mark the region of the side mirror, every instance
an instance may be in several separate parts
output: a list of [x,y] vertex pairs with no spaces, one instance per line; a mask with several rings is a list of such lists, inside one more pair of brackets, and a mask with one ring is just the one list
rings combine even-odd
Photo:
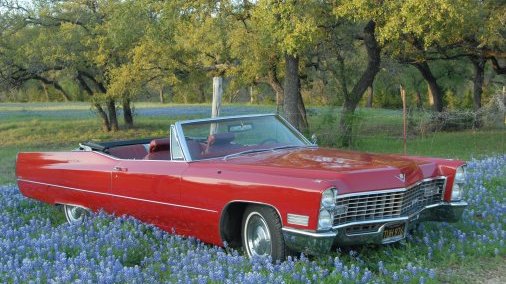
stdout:
[[313,145],[317,145],[317,139],[318,141],[316,134],[312,134],[311,138],[311,142]]

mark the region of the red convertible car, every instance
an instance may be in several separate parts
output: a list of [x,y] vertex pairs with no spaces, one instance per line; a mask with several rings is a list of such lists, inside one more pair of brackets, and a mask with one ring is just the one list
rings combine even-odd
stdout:
[[170,137],[164,138],[96,143],[92,142],[82,143],[77,150],[65,152],[35,152],[18,154],[16,168],[19,189],[24,195],[50,204],[62,205],[68,222],[79,222],[90,211],[102,210],[119,215],[127,214],[171,232],[187,236],[194,236],[205,242],[221,246],[227,243],[231,246],[242,247],[248,256],[265,255],[281,260],[291,251],[319,254],[330,251],[333,247],[370,243],[383,244],[395,242],[405,238],[407,232],[421,221],[458,221],[467,203],[462,200],[462,186],[465,180],[464,162],[444,159],[360,153],[321,148],[312,143],[282,118],[276,115],[249,115],[177,122],[170,127]]

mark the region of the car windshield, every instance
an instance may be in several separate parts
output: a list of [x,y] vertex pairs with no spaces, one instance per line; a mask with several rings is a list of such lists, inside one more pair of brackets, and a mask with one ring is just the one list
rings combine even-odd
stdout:
[[311,145],[302,135],[290,127],[278,116],[271,115],[269,116],[260,116],[232,118],[225,118],[222,120],[190,122],[180,124],[181,125],[191,159],[196,160],[221,157],[228,158],[244,154],[283,149],[294,147],[302,147]]

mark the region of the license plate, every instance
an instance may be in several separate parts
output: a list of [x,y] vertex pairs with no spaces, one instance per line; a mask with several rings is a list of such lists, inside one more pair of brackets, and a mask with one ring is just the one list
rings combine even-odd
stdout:
[[395,225],[389,226],[384,228],[383,235],[383,241],[386,242],[391,241],[395,241],[404,238],[404,236],[405,224],[397,224]]

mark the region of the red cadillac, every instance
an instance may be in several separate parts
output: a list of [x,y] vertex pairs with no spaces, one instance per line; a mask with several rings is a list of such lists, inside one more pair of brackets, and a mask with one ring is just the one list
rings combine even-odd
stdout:
[[80,222],[89,211],[103,210],[118,215],[127,214],[171,232],[188,236],[194,236],[205,242],[221,246],[226,242],[233,247],[242,247],[248,256],[267,255],[275,259],[282,259],[291,251],[319,254],[330,251],[333,247],[369,243],[384,244],[398,241],[404,238],[409,230],[421,221],[458,221],[467,203],[462,200],[462,186],[465,180],[464,162],[444,159],[370,154],[320,148],[310,142],[282,118],[276,115],[249,115],[177,122],[170,127],[170,138],[106,142],[101,143],[87,142],[74,151],[19,153],[16,166],[18,186],[24,195],[50,204],[61,205],[69,222]]

